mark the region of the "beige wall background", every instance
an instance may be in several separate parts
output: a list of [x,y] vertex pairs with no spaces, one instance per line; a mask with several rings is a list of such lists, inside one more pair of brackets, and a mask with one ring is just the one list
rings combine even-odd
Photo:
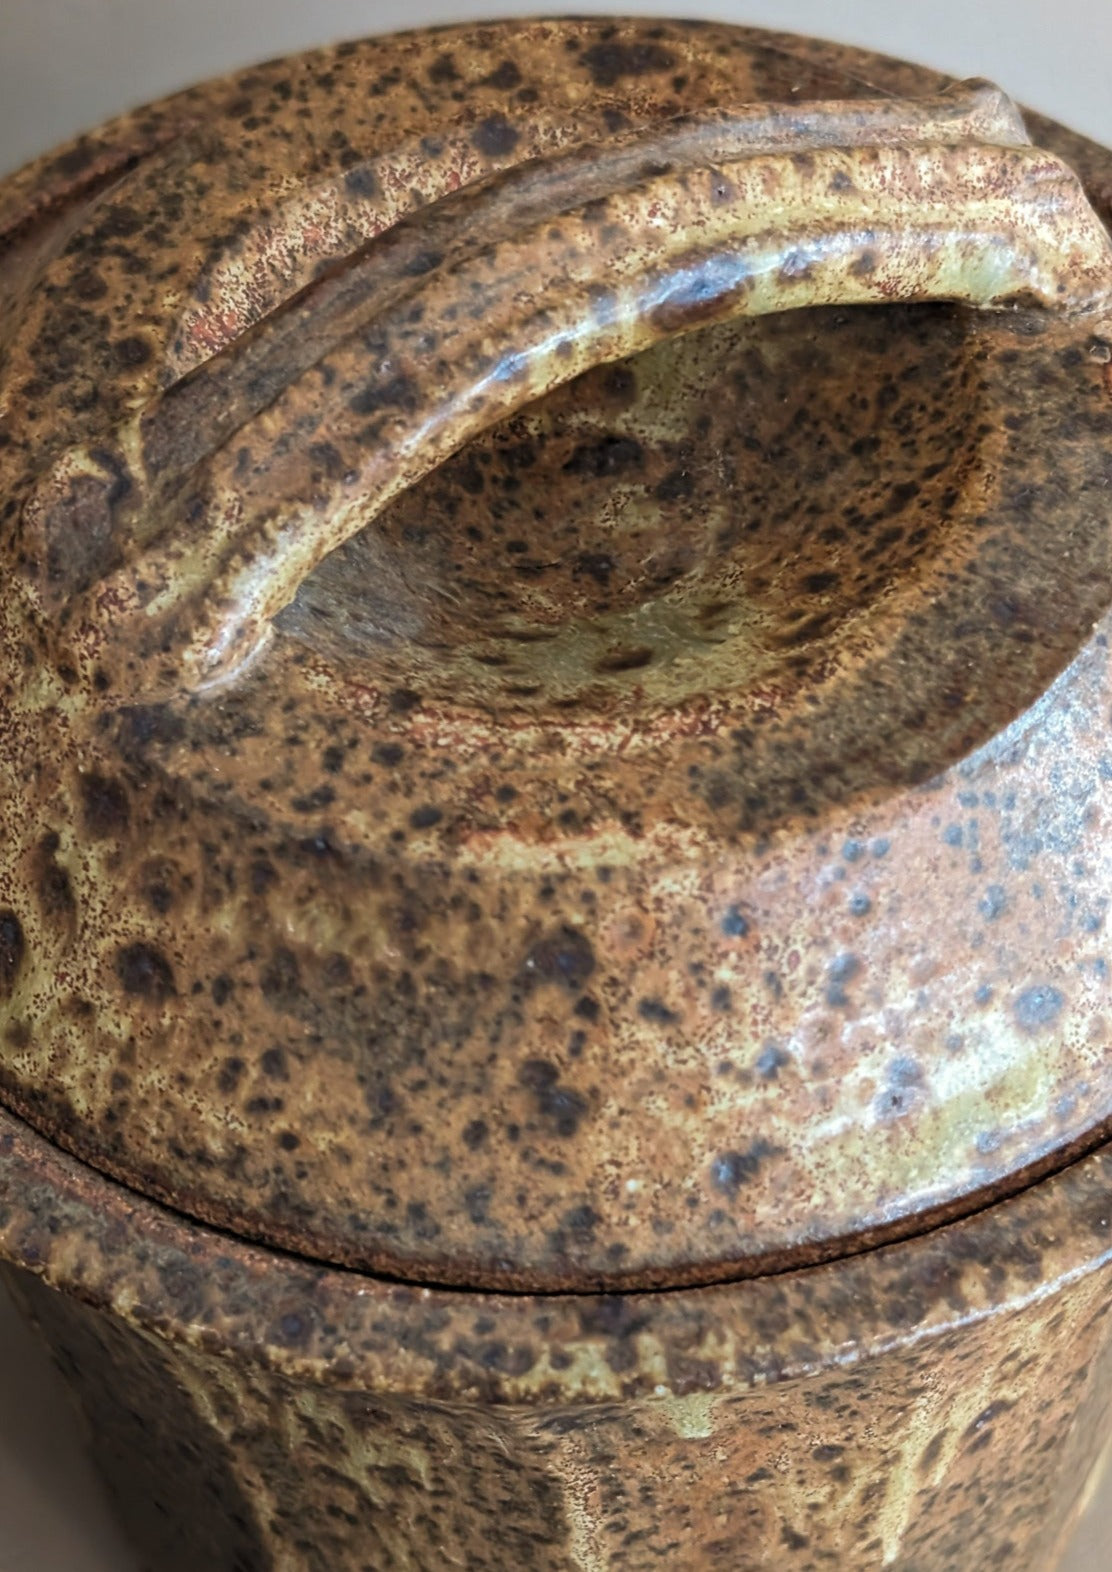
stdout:
[[817,33],[915,58],[960,75],[992,75],[1016,97],[1112,143],[1112,0],[746,0],[630,0],[599,4],[596,0],[367,0],[0,0],[0,169],[7,169],[124,107],[241,64],[338,38],[471,17],[566,11],[696,15]]
[[[264,58],[344,37],[430,23],[541,10],[696,15],[816,33],[914,58],[955,74],[991,76],[1019,99],[1112,145],[1112,0],[737,0],[641,0],[600,4],[587,0],[270,0],[0,0],[0,171],[5,171],[102,118],[198,79]],[[0,1299],[0,1572],[141,1572],[113,1529],[81,1450],[81,1437],[62,1391],[32,1340]],[[1108,1572],[1112,1564],[1112,1490],[1108,1480],[1063,1572]]]

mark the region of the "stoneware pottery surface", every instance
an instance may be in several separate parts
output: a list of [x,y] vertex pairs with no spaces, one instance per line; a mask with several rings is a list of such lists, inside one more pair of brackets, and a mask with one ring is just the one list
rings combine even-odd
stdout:
[[907,1572],[1050,1568],[1109,1431],[1110,999],[1103,930],[1112,883],[1109,616],[1112,399],[1112,154],[1016,107],[1000,90],[811,40],[738,28],[597,18],[460,27],[367,40],[258,67],[136,111],[0,182],[0,1255],[94,1422],[95,1454],[160,1569],[898,1567]]

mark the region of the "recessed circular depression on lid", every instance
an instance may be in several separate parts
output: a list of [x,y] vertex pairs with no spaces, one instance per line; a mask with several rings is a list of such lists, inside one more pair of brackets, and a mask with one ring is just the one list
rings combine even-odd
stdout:
[[64,1147],[185,1212],[311,1255],[415,1280],[543,1288],[654,1285],[726,1278],[832,1255],[980,1203],[1094,1139],[1112,1110],[1103,925],[1108,899],[1108,453],[1112,327],[1101,305],[1105,235],[1055,153],[1099,186],[1108,155],[1040,121],[1037,153],[1001,96],[849,50],[737,29],[597,20],[470,27],[372,40],[264,66],[143,110],[0,184],[0,516],[1,788],[8,810],[0,867],[0,1097]]

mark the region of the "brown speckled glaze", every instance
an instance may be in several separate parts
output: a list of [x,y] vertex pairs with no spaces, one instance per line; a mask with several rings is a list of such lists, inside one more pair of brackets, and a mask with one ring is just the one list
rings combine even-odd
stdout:
[[463,1567],[481,1572],[647,1572],[654,1567],[934,1572],[996,1566],[1008,1572],[1050,1572],[1108,1428],[1112,1386],[1112,1147],[974,1217],[910,1241],[785,1275],[668,1294],[499,1295],[393,1284],[243,1244],[137,1198],[0,1114],[0,1252],[34,1271],[5,1274],[41,1327],[92,1421],[93,1450],[135,1535],[158,1572],[385,1572]]
[[0,183],[0,1104],[0,1252],[69,1294],[21,1289],[85,1396],[107,1471],[149,1480],[146,1540],[178,1502],[159,1568],[819,1566],[958,1572],[969,1562],[1042,1572],[1070,1514],[1108,1402],[1108,1152],[1071,1164],[1112,1126],[1106,912],[1112,886],[1109,457],[1112,434],[1112,158],[997,93],[857,51],[743,29],[600,19],[465,27],[356,43],[259,67],[129,115]]
[[14,1110],[95,1166],[203,1219],[322,1258],[415,1280],[546,1288],[706,1282],[831,1255],[983,1201],[1078,1148],[1112,1115],[1105,962],[1108,652],[1109,241],[1069,166],[1029,145],[1019,115],[996,91],[923,78],[894,99],[855,56],[816,63],[745,31],[542,22],[374,41],[260,68],[146,111],[8,181],[0,484],[8,574],[0,640],[4,690],[0,1093]]

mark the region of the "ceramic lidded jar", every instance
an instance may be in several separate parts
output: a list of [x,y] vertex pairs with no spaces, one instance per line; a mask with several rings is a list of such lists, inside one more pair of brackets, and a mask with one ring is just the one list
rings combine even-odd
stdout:
[[417,1567],[882,1566],[1047,1565],[1100,1445],[1111,1160],[1098,1148],[1112,1104],[1103,926],[1112,879],[1106,842],[1112,295],[1108,156],[979,84],[958,84],[863,53],[749,30],[593,20],[468,27],[344,45],[190,91],[85,138],[0,185],[0,664],[5,835],[0,870],[0,1240],[24,1295],[94,1413],[105,1472],[143,1485],[133,1527],[169,1567]]

